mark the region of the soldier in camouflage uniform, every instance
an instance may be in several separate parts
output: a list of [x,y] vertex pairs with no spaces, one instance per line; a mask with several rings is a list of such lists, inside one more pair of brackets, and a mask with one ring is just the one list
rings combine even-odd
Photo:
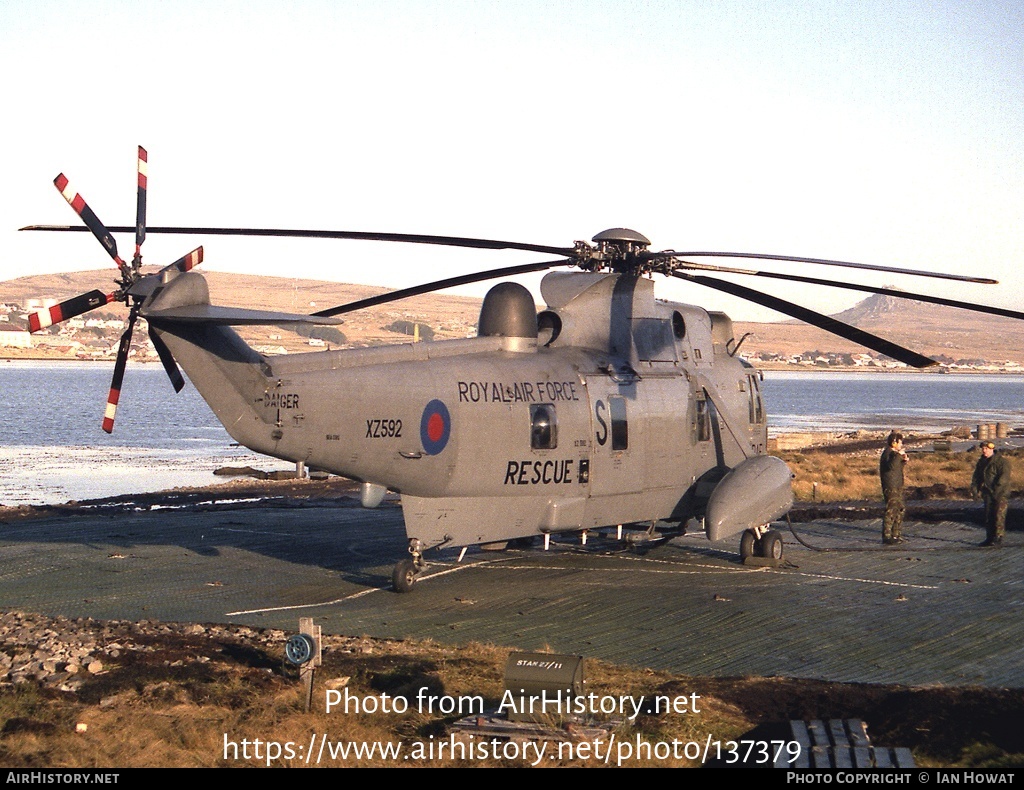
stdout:
[[981,443],[982,455],[977,464],[972,478],[971,493],[976,499],[980,493],[985,503],[984,519],[986,530],[986,539],[979,545],[986,546],[1001,546],[1005,530],[1005,522],[1011,486],[1011,462],[1003,453],[996,454],[994,442]]
[[887,439],[887,445],[880,458],[880,478],[886,506],[883,522],[883,543],[887,545],[897,544],[906,542],[901,533],[904,510],[904,466],[907,461],[907,455],[903,448],[903,435],[893,430]]

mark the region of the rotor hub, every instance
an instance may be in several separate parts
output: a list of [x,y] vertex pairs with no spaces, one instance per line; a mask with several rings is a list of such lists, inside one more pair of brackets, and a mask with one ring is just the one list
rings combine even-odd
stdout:
[[596,247],[581,241],[575,242],[580,268],[596,271],[606,268],[620,273],[641,274],[649,270],[647,263],[647,250],[651,243],[645,236],[632,229],[624,228],[611,228],[596,234],[592,239]]

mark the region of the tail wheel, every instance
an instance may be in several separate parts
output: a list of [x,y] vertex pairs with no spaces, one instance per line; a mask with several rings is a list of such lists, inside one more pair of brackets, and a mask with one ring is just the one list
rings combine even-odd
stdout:
[[416,565],[412,559],[404,559],[395,564],[392,577],[393,589],[397,592],[402,593],[406,593],[411,591],[415,583],[418,572]]
[[784,543],[781,534],[775,530],[770,530],[763,535],[760,541],[760,555],[766,558],[776,560],[781,560],[784,552]]

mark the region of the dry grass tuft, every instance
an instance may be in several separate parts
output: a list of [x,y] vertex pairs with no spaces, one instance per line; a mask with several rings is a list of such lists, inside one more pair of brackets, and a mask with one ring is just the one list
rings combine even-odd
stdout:
[[[830,448],[812,448],[796,451],[781,451],[774,453],[787,462],[794,474],[793,486],[797,501],[849,501],[882,499],[878,467],[881,450],[880,446],[876,452],[837,453]],[[905,468],[905,481],[908,499],[967,499],[972,475],[980,453],[973,450],[960,453],[938,452],[911,452],[909,461]],[[1024,450],[1006,452],[1016,471],[1014,496],[1019,496],[1024,488]]]
[[[418,710],[416,694],[424,686],[430,694],[456,699],[482,697],[487,709],[496,708],[503,694],[503,672],[509,649],[475,643],[461,647],[360,638],[328,637],[311,712],[301,710],[302,689],[293,671],[282,666],[280,658],[259,650],[242,651],[234,644],[178,636],[150,652],[128,653],[109,672],[89,680],[75,695],[24,683],[0,692],[0,765],[28,767],[89,768],[99,766],[138,767],[303,766],[311,743],[325,735],[331,743],[398,743],[407,755],[416,747],[448,741],[447,727],[461,716]],[[617,736],[654,741],[721,739],[736,738],[753,723],[733,706],[708,697],[697,715],[641,716],[634,726],[624,725]],[[595,661],[587,661],[587,691],[602,695],[680,694],[689,687],[684,679],[651,670],[619,668]],[[404,700],[407,713],[357,712],[355,708],[326,711],[325,683],[342,677],[353,699]],[[529,765],[529,760],[482,759],[462,760],[446,754],[412,761],[401,758],[396,764],[420,767]],[[323,758],[322,766],[395,766],[395,758],[371,755]],[[689,766],[695,762],[681,758],[655,761],[659,765]],[[547,766],[572,765],[580,762],[544,759]],[[624,765],[642,765],[646,762],[627,758]]]

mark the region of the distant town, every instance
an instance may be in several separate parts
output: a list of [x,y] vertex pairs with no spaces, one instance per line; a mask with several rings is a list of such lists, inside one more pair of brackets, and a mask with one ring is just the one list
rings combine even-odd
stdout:
[[[772,369],[781,367],[816,368],[842,368],[887,370],[908,368],[905,364],[877,354],[832,352],[815,350],[794,354],[784,354],[767,351],[759,351],[746,358],[757,367]],[[968,358],[956,359],[944,354],[931,355],[939,363],[940,369],[952,372],[1024,373],[1024,365],[1012,360],[994,362],[979,358]]]

